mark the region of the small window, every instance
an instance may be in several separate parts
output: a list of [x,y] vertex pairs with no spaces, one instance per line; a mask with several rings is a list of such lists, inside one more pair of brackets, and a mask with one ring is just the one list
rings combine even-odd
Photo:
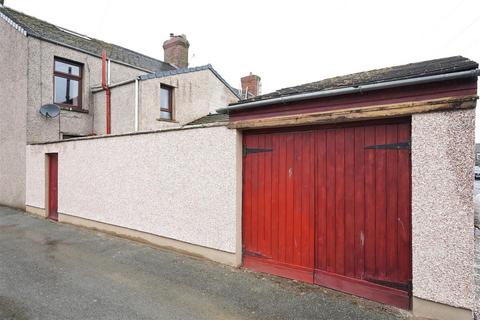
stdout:
[[81,64],[57,58],[55,58],[54,65],[54,103],[58,104],[62,106],[77,109],[82,109],[81,96],[82,98],[82,66]]
[[165,120],[173,120],[172,96],[173,88],[168,86],[162,85],[161,84],[160,93],[160,119]]

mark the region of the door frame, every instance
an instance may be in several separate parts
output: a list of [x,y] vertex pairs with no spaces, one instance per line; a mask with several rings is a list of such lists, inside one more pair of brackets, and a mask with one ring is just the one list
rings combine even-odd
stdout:
[[[243,225],[244,213],[245,162],[245,157],[242,156],[242,248],[242,267],[276,275],[322,286],[383,303],[393,305],[405,309],[412,309],[412,297],[413,289],[412,284],[407,291],[397,289],[358,279],[343,276],[318,270],[314,266],[314,270],[304,270],[295,266],[271,264],[253,256],[246,255],[244,251],[244,227]],[[345,128],[381,124],[410,123],[410,137],[411,135],[411,116],[406,117],[396,117],[384,119],[379,119],[314,125],[291,127],[266,128],[247,130],[242,131],[242,147],[245,142],[245,136],[252,135],[279,133],[289,133],[305,131],[312,131],[322,129]],[[413,272],[412,227],[410,230],[410,278],[413,282]],[[410,171],[409,175],[410,185],[410,215],[412,214],[411,201],[412,165],[410,152]]]
[[58,221],[58,153],[47,153],[46,156],[46,218],[54,221]]

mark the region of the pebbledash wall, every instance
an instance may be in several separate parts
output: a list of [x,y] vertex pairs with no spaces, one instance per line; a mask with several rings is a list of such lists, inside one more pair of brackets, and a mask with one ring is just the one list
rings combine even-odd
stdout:
[[0,108],[1,112],[0,121],[0,204],[16,207],[23,208],[25,203],[25,157],[26,135],[27,74],[28,70],[27,58],[28,54],[28,39],[0,18]]
[[[69,222],[73,216],[82,220],[73,223],[92,221],[140,231],[174,241],[168,245],[199,254],[211,259],[236,266],[241,265],[241,156],[241,133],[221,126],[203,128],[171,129],[155,132],[91,138],[27,146],[27,210],[45,215],[46,152],[59,152],[59,206],[60,220]],[[474,294],[473,245],[473,181],[472,177],[475,109],[412,115],[412,209],[413,311],[415,315],[444,319],[470,319]],[[196,248],[209,248],[205,253]],[[185,248],[180,244],[192,244]]]
[[[126,235],[197,254],[213,260],[236,266],[240,264],[241,241],[239,237],[241,201],[241,141],[239,132],[215,124],[210,126],[173,129],[153,132],[103,137],[94,137],[27,146],[27,188],[26,205],[29,212],[45,215],[46,193],[46,153],[58,153],[58,208],[60,221],[71,222]],[[135,233],[132,229],[147,234]],[[113,226],[124,228],[120,231]]]
[[[432,310],[427,301],[433,301],[452,306],[473,310],[474,292],[474,269],[473,186],[475,109],[418,114],[412,116],[412,235],[413,257],[413,279],[414,311],[418,310],[417,314],[433,316],[424,309]],[[446,319],[445,310],[440,308],[436,311],[444,314],[434,314],[437,318]],[[471,317],[471,313],[467,312],[465,318]],[[456,316],[451,319],[460,319]]]

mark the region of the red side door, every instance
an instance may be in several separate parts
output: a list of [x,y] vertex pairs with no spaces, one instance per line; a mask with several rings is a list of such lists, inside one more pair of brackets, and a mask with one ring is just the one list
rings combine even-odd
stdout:
[[48,219],[58,221],[58,154],[48,154]]
[[314,132],[295,132],[287,133],[245,135],[244,142],[244,188],[243,243],[244,265],[253,269],[309,282],[313,282],[314,258],[314,213],[314,145]]
[[410,301],[411,265],[410,155],[408,149],[410,137],[410,122],[404,120],[386,123],[366,123],[347,126],[321,127],[307,131],[252,133],[244,133],[243,248],[244,266],[251,269],[318,284],[408,309]]

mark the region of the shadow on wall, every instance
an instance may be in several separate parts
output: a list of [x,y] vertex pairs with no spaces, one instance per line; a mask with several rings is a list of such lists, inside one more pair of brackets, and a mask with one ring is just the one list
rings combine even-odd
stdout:
[[475,184],[474,193],[475,193],[474,200],[474,224],[476,228],[477,228],[476,233],[480,233],[480,180],[475,180]]

